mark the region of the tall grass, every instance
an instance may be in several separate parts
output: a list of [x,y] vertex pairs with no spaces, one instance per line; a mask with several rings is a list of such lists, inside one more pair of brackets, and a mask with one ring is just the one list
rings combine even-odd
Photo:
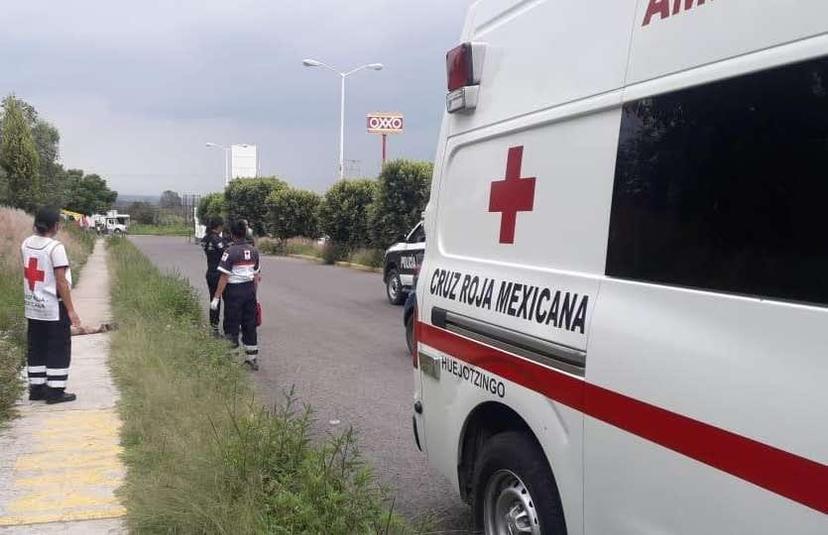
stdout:
[[353,264],[375,268],[383,267],[384,251],[379,249],[367,248],[361,248],[354,251],[348,255],[347,261]]
[[171,236],[190,236],[194,234],[194,228],[191,226],[182,224],[162,225],[151,225],[134,223],[129,226],[129,233],[133,235],[148,235]]
[[325,247],[316,240],[297,237],[286,240],[279,240],[271,238],[260,238],[257,242],[257,247],[263,254],[274,255],[301,255],[322,258]]
[[130,529],[138,533],[203,533],[348,534],[404,532],[401,522],[387,511],[386,496],[360,458],[352,432],[334,436],[320,444],[310,441],[311,411],[306,407],[298,407],[290,393],[274,409],[264,409],[256,403],[247,374],[230,356],[227,344],[208,336],[194,290],[178,275],[161,273],[127,240],[114,239],[109,243],[113,270],[113,307],[120,326],[113,339],[111,365],[122,394],[120,408],[124,422],[123,437],[128,474],[122,491]]
[[[0,424],[11,416],[11,407],[19,396],[23,386],[19,378],[19,372],[24,360],[24,354],[26,339],[26,321],[24,316],[22,291],[23,285],[20,255],[20,246],[23,240],[32,234],[33,221],[31,216],[19,210],[0,207]],[[94,238],[70,224],[60,231],[58,238],[65,246],[76,279],[94,245]]]
[[318,258],[328,264],[332,264],[338,261],[344,261],[354,264],[371,267],[382,267],[384,255],[384,250],[372,248],[360,248],[353,250],[331,243],[322,244],[315,240],[297,237],[286,240],[278,240],[270,238],[262,238],[258,240],[257,247],[263,254],[274,255],[300,255]]

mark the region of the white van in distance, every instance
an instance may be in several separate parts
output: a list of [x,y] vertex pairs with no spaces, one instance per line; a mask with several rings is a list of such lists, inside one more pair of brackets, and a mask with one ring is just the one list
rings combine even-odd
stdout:
[[417,443],[471,505],[476,521],[487,534],[828,534],[828,90],[828,2],[821,0],[759,2],[748,0],[480,0],[471,7],[459,47],[448,53],[448,95],[425,226],[428,244],[417,289],[418,308],[414,426]]

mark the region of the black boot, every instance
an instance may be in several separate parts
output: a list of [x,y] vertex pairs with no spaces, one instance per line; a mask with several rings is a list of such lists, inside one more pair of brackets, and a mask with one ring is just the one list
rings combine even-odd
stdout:
[[47,393],[45,397],[47,404],[54,404],[75,401],[78,397],[73,393],[68,393],[62,388],[49,388]]
[[29,385],[29,401],[41,401],[46,399],[47,390],[45,385]]

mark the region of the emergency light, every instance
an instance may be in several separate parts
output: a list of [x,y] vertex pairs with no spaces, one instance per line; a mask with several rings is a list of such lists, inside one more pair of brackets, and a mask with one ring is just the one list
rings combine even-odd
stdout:
[[446,63],[448,84],[447,107],[448,114],[460,111],[469,111],[475,109],[477,104],[479,87],[485,52],[485,44],[481,43],[466,42],[449,51],[446,56]]

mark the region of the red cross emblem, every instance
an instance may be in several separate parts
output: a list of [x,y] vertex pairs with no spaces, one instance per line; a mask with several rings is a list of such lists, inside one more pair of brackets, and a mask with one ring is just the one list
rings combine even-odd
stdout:
[[38,260],[34,257],[30,257],[27,266],[24,271],[24,277],[28,282],[29,290],[34,291],[37,282],[43,282],[45,279],[45,271],[39,270],[38,267]]
[[535,184],[536,177],[521,178],[523,146],[509,148],[508,154],[505,180],[495,181],[491,183],[489,212],[501,212],[500,240],[501,244],[513,244],[514,240],[517,212],[533,211]]

